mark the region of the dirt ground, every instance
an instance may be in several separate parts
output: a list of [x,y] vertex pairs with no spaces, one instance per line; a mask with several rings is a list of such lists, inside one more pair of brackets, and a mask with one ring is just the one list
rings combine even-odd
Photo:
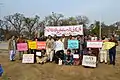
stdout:
[[22,64],[21,61],[18,60],[18,57],[15,62],[11,62],[9,61],[9,57],[7,53],[7,51],[0,51],[0,65],[1,63],[4,69],[4,73],[3,75],[0,79],[1,80],[120,80],[120,52],[118,52],[117,57],[117,59],[116,66],[106,64],[102,63],[102,64],[99,63],[97,67],[98,68],[85,68],[82,66],[59,66],[53,63],[47,63],[43,65],[37,64]]

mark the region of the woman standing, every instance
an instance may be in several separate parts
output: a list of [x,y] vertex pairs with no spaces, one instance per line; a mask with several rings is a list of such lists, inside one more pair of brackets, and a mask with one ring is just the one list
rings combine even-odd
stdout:
[[112,35],[110,40],[108,41],[113,42],[115,42],[115,46],[113,47],[109,50],[109,54],[110,64],[111,64],[115,65],[116,53],[116,46],[118,46],[118,43],[115,37],[113,36],[115,35]]

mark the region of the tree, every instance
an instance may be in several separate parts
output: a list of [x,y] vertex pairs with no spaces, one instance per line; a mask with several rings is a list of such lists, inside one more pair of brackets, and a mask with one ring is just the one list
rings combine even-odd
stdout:
[[64,17],[62,14],[59,14],[52,12],[52,14],[46,17],[45,18],[44,23],[45,21],[45,25],[52,26],[58,26],[60,24],[60,20]]
[[29,38],[30,40],[32,38],[35,32],[36,29],[37,31],[39,18],[37,15],[33,18],[24,17],[24,25],[27,31]]
[[76,19],[78,24],[83,24],[84,26],[85,27],[87,26],[85,25],[89,23],[89,21],[88,17],[84,16],[77,16]]
[[15,13],[14,15],[10,15],[5,17],[5,20],[9,22],[15,31],[16,31],[18,35],[19,37],[24,29],[23,23],[23,19],[24,15],[19,13]]
[[99,36],[99,34],[100,22],[99,21],[95,21],[95,23],[91,25],[93,26],[91,32],[93,34],[97,34],[95,35]]

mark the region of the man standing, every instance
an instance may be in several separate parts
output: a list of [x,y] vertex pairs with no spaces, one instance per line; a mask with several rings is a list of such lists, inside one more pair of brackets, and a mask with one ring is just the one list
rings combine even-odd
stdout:
[[110,64],[111,64],[115,65],[116,53],[116,46],[118,46],[118,43],[115,37],[113,36],[115,35],[112,35],[110,40],[108,41],[113,42],[115,42],[115,46],[113,47],[109,50],[109,54]]
[[49,35],[47,40],[46,41],[46,52],[48,57],[50,61],[51,63],[53,59],[54,49],[54,38],[53,40],[52,36]]
[[15,56],[16,52],[16,43],[15,36],[13,36],[9,41],[8,45],[8,49],[10,54],[10,60],[13,61],[14,61]]
[[104,45],[105,47],[104,42],[108,42],[108,40],[106,36],[103,36],[102,40],[103,42],[103,46],[100,51],[100,62],[102,63],[104,60],[106,65],[107,63],[107,55],[108,51],[104,49]]
[[61,40],[64,45],[64,52],[66,52],[68,45],[68,40],[63,33],[62,38],[62,40]]
[[[17,40],[17,43],[25,43],[25,39],[24,41],[23,36],[22,34]],[[24,51],[19,51],[19,60],[22,60],[22,56],[24,53]]]

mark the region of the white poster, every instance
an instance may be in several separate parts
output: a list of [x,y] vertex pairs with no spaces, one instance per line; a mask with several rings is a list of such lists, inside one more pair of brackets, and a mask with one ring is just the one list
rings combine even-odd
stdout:
[[92,67],[96,67],[96,56],[93,56],[83,55],[82,65],[85,66]]
[[22,64],[23,63],[34,63],[34,54],[23,54]]
[[45,29],[45,36],[52,35],[50,36],[54,36],[56,34],[58,36],[62,36],[62,34],[65,34],[65,36],[73,35],[71,36],[79,35],[83,35],[83,25],[77,25],[75,26],[46,26]]
[[102,48],[103,42],[101,41],[87,41],[87,48]]
[[36,52],[37,57],[38,56],[41,56],[41,52]]
[[73,54],[73,58],[77,58],[78,59],[79,58],[79,54]]

